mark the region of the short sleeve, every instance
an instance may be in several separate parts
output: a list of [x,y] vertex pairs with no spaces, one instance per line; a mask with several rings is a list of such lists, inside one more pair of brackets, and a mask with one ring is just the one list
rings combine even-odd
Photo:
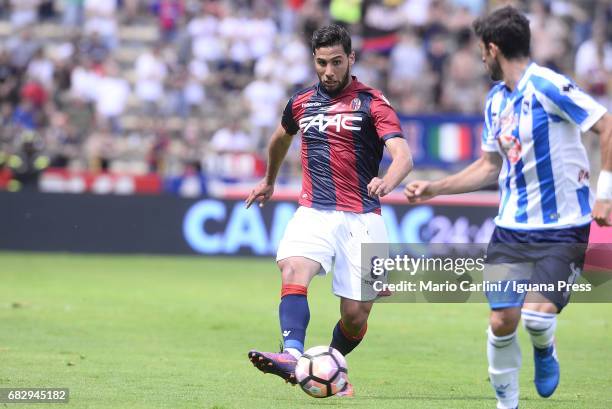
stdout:
[[607,111],[605,107],[600,104],[571,81],[565,77],[559,76],[558,80],[554,82],[539,77],[536,81],[537,90],[545,95],[548,100],[553,104],[554,113],[560,116],[566,120],[579,126],[582,132],[588,131]]
[[383,141],[396,137],[403,137],[400,121],[397,114],[383,94],[375,95],[371,102],[370,111],[377,134]]
[[281,124],[287,133],[291,135],[295,135],[299,131],[299,127],[294,117],[293,112],[293,104],[294,98],[291,98],[285,107],[282,115]]

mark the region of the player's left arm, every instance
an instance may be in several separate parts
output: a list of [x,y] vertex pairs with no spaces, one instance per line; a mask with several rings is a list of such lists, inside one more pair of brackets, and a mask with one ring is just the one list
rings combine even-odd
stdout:
[[409,174],[413,167],[413,163],[411,153],[407,141],[402,137],[396,137],[385,140],[385,144],[392,158],[392,162],[383,178],[374,177],[367,186],[369,195],[373,197],[375,196],[382,197],[389,193],[398,186],[401,181]]
[[612,114],[606,113],[594,124],[591,130],[598,134],[600,138],[601,154],[601,161],[602,165],[598,180],[596,196],[596,201],[592,212],[592,216],[596,223],[601,226],[612,226],[612,222],[611,218],[612,212]]

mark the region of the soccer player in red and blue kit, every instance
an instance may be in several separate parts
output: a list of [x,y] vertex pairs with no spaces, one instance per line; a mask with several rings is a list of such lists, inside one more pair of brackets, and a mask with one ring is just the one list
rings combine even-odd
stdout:
[[[330,272],[334,260],[333,292],[340,298],[340,319],[334,329],[331,345],[344,355],[350,353],[361,341],[366,333],[368,317],[377,294],[367,290],[361,268],[361,243],[387,243],[387,233],[381,216],[379,198],[391,192],[408,174],[413,166],[410,151],[402,133],[397,115],[381,92],[363,84],[350,74],[355,58],[349,33],[338,24],[319,28],[313,35],[311,44],[319,83],[294,94],[286,106],[280,125],[271,137],[266,177],[252,191],[246,201],[246,207],[257,201],[261,206],[271,198],[277,173],[295,134],[301,130],[303,181],[299,201],[300,206],[291,220],[279,245],[277,260],[282,279],[281,300],[279,307],[280,326],[283,339],[283,350],[279,353],[251,350],[248,355],[253,364],[264,373],[273,373],[292,384],[296,383],[294,371],[297,360],[303,352],[306,330],[310,316],[307,298],[307,287],[315,275]],[[377,177],[385,145],[391,154],[392,162],[384,177]],[[353,386],[349,383],[339,395],[353,396]]]

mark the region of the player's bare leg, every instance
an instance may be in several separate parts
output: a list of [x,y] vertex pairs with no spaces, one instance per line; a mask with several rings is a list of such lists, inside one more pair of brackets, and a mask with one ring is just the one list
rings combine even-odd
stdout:
[[487,352],[489,367],[489,375],[490,381],[495,391],[498,402],[497,409],[513,409],[518,407],[519,389],[518,377],[521,364],[521,353],[517,338],[517,329],[521,314],[521,307],[513,307],[494,310],[491,311],[488,331]]
[[529,293],[523,306],[522,315],[524,327],[529,333],[534,349],[534,365],[535,369],[534,384],[539,395],[543,397],[548,397],[553,394],[559,382],[560,376],[560,369],[556,351],[555,338],[556,320],[558,309],[556,305],[551,302],[539,293]]
[[[340,308],[341,318],[334,329],[331,345],[345,356],[353,350],[362,340],[367,330],[367,321],[374,302],[366,302],[348,299],[341,296]],[[353,385],[349,382],[343,390],[336,395],[338,396],[354,396]]]
[[279,314],[283,343],[283,347],[281,353],[262,352],[255,350],[249,351],[248,356],[254,366],[265,373],[272,373],[283,378],[286,382],[296,385],[296,380],[294,370],[299,356],[303,353],[304,347],[305,332],[309,321],[310,315],[307,299],[307,289],[311,279],[321,270],[321,265],[316,261],[303,257],[289,257],[278,262],[282,279],[281,302],[279,306]]

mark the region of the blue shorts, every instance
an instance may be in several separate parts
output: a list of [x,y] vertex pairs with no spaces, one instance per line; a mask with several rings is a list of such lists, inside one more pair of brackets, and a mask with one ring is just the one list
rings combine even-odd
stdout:
[[499,291],[487,291],[486,295],[492,310],[523,306],[527,292],[534,288],[547,299],[556,305],[560,312],[569,301],[570,291],[560,291],[560,282],[573,284],[583,268],[591,224],[585,226],[570,228],[529,231],[525,230],[514,230],[496,227],[488,246],[485,273],[485,280],[501,284]]

